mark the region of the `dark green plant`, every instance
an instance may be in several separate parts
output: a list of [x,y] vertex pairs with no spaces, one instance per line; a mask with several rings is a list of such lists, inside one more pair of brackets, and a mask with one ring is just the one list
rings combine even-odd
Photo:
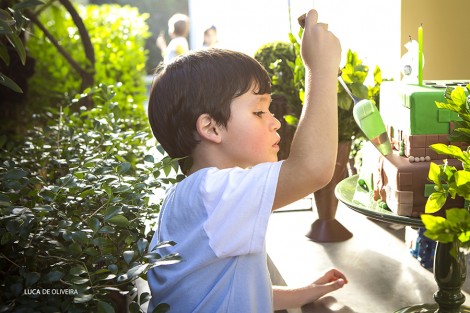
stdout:
[[[145,39],[149,36],[148,27],[145,21],[149,14],[140,14],[137,9],[129,6],[107,5],[89,5],[76,7],[88,32],[93,45],[96,62],[94,66],[94,80],[106,84],[122,83],[121,91],[116,97],[116,101],[121,105],[121,109],[136,110],[142,110],[142,105],[146,99],[146,89],[144,80],[146,55],[145,47]],[[30,81],[30,93],[29,102],[33,106],[38,97],[47,103],[56,103],[66,94],[73,95],[82,90],[80,76],[70,64],[45,37],[44,31],[34,26],[28,44],[31,54],[37,61],[35,74]],[[78,64],[85,66],[89,63],[81,43],[81,37],[78,29],[64,7],[51,5],[42,11],[39,16],[41,23],[47,26],[48,31],[60,42],[62,46]],[[65,103],[70,100],[64,99]]]
[[125,294],[132,300],[128,308],[132,312],[140,312],[140,304],[148,300],[149,294],[143,294],[138,300],[133,280],[142,276],[152,267],[178,262],[179,255],[160,256],[158,250],[147,252],[148,244],[152,237],[161,199],[154,194],[182,177],[173,174],[178,164],[165,156],[161,148],[151,149],[155,144],[148,127],[141,119],[141,115],[130,115],[122,111],[114,100],[115,87],[102,85],[83,92],[81,97],[92,96],[96,105],[93,109],[82,108],[78,113],[68,107],[58,110],[51,109],[47,114],[49,121],[46,126],[34,127],[22,143],[8,142],[2,137],[0,158],[0,311],[32,312],[113,312],[122,310],[122,305],[115,301]]
[[[28,24],[28,19],[24,14],[24,10],[42,4],[42,2],[35,0],[30,0],[28,1],[18,2],[14,3],[11,7],[3,8],[3,3],[0,9],[0,60],[4,63],[5,67],[9,67],[11,59],[9,51],[10,46],[16,52],[23,66],[26,64],[26,49],[22,37],[25,28]],[[3,73],[5,70],[0,67],[0,84],[18,93],[23,93],[22,88],[12,79]]]
[[[433,240],[445,243],[454,242],[458,242],[460,247],[468,252],[470,248],[470,216],[468,204],[470,200],[470,153],[468,149],[464,152],[461,147],[453,145],[435,144],[430,147],[436,152],[460,160],[463,168],[460,170],[455,167],[446,164],[438,165],[431,162],[428,178],[435,184],[434,191],[430,196],[426,204],[425,211],[421,218],[426,228],[424,235]],[[451,141],[461,141],[470,143],[470,96],[468,96],[470,89],[470,84],[466,85],[467,95],[463,87],[447,87],[445,94],[447,102],[436,102],[437,108],[444,108],[458,113],[462,121],[454,122],[456,126],[449,137]],[[441,210],[448,197],[455,199],[456,195],[462,197],[466,200],[464,208],[451,208],[446,210],[445,217],[431,215]],[[450,252],[456,257],[457,251],[454,250]]]

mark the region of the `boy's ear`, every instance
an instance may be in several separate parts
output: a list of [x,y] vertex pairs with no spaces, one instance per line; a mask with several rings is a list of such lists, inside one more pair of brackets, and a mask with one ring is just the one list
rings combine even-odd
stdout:
[[221,131],[220,127],[212,117],[209,114],[205,113],[198,117],[196,124],[196,128],[198,136],[202,139],[210,141],[216,143],[221,143]]

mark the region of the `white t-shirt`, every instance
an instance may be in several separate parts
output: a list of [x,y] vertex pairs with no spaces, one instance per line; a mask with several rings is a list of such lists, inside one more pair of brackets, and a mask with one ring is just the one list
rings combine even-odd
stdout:
[[148,312],[152,311],[157,304],[166,303],[170,305],[170,312],[182,313],[193,312],[239,312],[273,313],[272,288],[267,265],[265,237],[273,203],[281,165],[283,161],[274,163],[263,163],[249,169],[233,168],[220,170],[216,168],[207,168],[197,171],[169,190],[162,207],[158,229],[150,245],[150,252],[159,242],[171,240],[176,242],[176,246],[163,248],[156,251],[162,255],[178,252],[184,259],[180,263],[155,267],[148,272],[147,276],[152,295]]
[[186,53],[189,51],[189,47],[187,39],[184,37],[174,37],[169,43],[165,51],[164,62],[164,64],[167,64],[171,62],[178,56]]

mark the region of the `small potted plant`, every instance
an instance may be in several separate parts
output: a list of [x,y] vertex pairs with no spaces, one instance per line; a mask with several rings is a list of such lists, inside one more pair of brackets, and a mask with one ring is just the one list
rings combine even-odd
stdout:
[[[440,165],[431,162],[428,178],[435,184],[435,190],[430,196],[426,204],[425,211],[421,218],[426,229],[423,235],[437,242],[434,269],[434,274],[440,290],[435,295],[436,303],[456,313],[465,300],[465,296],[461,293],[460,289],[466,278],[466,260],[465,255],[469,252],[470,244],[470,215],[469,211],[470,189],[470,152],[466,147],[470,142],[470,98],[468,94],[470,90],[470,84],[466,85],[467,94],[464,87],[447,88],[445,94],[447,102],[436,102],[437,107],[451,110],[458,113],[462,121],[456,121],[454,129],[449,137],[450,141],[462,143],[458,146],[454,145],[435,144],[430,147],[438,153],[460,160],[462,164],[462,169],[458,169],[445,163]],[[463,208],[450,208],[445,211],[445,217],[433,213],[439,213],[448,198],[454,198],[458,196],[465,198],[465,204]]]

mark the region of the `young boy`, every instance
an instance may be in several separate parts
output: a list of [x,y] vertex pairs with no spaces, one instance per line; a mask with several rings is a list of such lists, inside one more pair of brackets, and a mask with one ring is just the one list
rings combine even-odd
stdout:
[[158,37],[156,43],[157,47],[162,51],[162,55],[164,59],[163,62],[165,64],[172,62],[175,58],[188,52],[189,50],[189,45],[186,37],[188,36],[189,30],[189,18],[186,14],[177,13],[170,17],[168,24],[168,30],[171,40],[167,46],[164,36],[162,31]]
[[252,58],[238,52],[216,49],[203,50],[184,56],[161,70],[153,85],[149,105],[149,118],[155,136],[171,157],[191,159],[186,178],[169,190],[162,207],[158,229],[150,245],[151,250],[159,241],[174,240],[177,246],[162,249],[162,254],[179,252],[183,259],[182,263],[153,268],[147,275],[152,295],[149,312],[160,303],[170,304],[170,312],[266,312],[286,308],[299,307],[343,286],[347,279],[339,270],[331,270],[308,286],[297,288],[271,286],[267,265],[265,239],[269,217],[272,211],[302,198],[327,184],[332,176],[336,158],[337,140],[337,74],[341,51],[339,40],[327,30],[327,25],[317,23],[317,12],[311,9],[306,18],[306,25],[302,41],[302,53],[306,74],[305,103],[289,157],[279,163],[277,158],[280,122],[269,112],[270,98],[270,82],[266,71]]

